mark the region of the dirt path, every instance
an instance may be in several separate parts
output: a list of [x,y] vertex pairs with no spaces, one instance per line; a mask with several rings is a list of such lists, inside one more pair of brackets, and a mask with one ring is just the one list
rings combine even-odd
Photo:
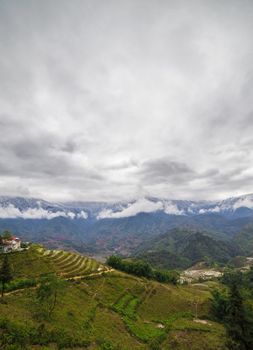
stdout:
[[97,272],[96,272],[86,275],[81,275],[65,278],[63,279],[68,280],[73,280],[84,279],[88,277],[97,276],[107,273],[109,273],[115,271],[114,269],[106,269],[108,270]]
[[103,289],[105,283],[105,279],[103,279],[101,284],[95,292],[92,297],[92,299],[96,299],[97,294]]
[[34,287],[30,287],[18,289],[8,292],[4,293],[4,296],[12,295],[13,294],[27,290],[37,289],[36,288],[38,287],[36,286],[32,286]]
[[[84,279],[88,277],[99,276],[103,274],[108,273],[115,271],[114,269],[110,268],[108,268],[108,269],[104,271],[96,272],[86,275],[74,276],[70,278],[63,278],[66,280],[75,280]],[[34,287],[30,287],[18,289],[8,292],[4,293],[4,296],[12,295],[13,294],[27,290],[37,289],[37,286],[32,286]]]

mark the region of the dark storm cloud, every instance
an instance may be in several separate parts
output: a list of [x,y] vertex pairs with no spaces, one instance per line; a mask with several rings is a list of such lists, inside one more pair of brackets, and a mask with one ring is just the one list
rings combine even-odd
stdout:
[[234,1],[216,0],[199,1],[146,0],[132,1],[110,0],[105,2],[97,0],[50,1],[28,0],[0,0],[0,194],[43,196],[49,199],[78,199],[107,200],[146,195],[179,198],[212,198],[230,196],[252,191],[253,161],[252,143],[253,121],[253,46],[252,42],[253,22],[253,4],[251,0]]

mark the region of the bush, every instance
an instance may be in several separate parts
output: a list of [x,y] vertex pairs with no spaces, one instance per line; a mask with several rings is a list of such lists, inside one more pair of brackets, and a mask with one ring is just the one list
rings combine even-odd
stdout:
[[[14,280],[9,283],[5,285],[5,291],[8,292],[20,289],[28,288],[36,286],[36,280],[32,278],[22,278]],[[1,285],[0,283],[0,287],[1,289]]]

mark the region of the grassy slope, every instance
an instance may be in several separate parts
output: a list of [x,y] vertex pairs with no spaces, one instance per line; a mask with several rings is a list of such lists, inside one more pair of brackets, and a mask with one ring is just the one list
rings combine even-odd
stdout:
[[[111,349],[150,349],[155,339],[160,339],[161,349],[195,349],[218,350],[224,349],[224,330],[222,326],[209,320],[209,324],[201,324],[194,322],[193,317],[198,303],[198,318],[208,318],[208,300],[210,296],[207,284],[204,288],[196,285],[182,286],[163,285],[156,282],[141,279],[118,272],[112,272],[104,275],[99,275],[76,281],[69,281],[66,292],[57,305],[52,320],[44,322],[47,329],[63,329],[69,334],[74,335],[79,340],[89,340],[89,349],[103,349],[102,344],[112,345]],[[0,311],[1,317],[5,317],[19,323],[30,325],[38,327],[40,323],[33,316],[35,289],[28,289],[23,291],[17,291],[6,296],[7,304],[0,304]],[[15,276],[32,277],[51,271],[59,271],[59,260],[57,265],[54,261],[34,248],[29,251],[9,255],[12,265],[16,269]],[[31,346],[30,349],[54,349],[56,345],[52,344],[45,347]],[[67,257],[66,264],[68,269],[71,257]],[[158,328],[159,324],[165,328]],[[74,256],[76,262],[78,257]]]

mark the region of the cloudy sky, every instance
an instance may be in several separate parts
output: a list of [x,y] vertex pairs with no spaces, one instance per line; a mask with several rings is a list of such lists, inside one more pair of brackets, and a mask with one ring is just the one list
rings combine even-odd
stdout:
[[0,194],[42,197],[51,200],[116,200],[136,197],[153,196],[182,199],[218,199],[253,191],[253,0],[184,0],[70,0],[0,0]]

